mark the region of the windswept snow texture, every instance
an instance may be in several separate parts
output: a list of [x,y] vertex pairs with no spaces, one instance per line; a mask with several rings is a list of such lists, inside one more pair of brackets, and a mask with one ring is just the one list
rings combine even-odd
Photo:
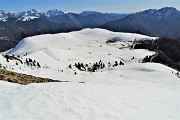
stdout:
[[[43,35],[26,38],[21,41],[16,47],[5,53],[23,56],[27,51],[28,55],[22,58],[30,58],[36,59],[42,66],[47,65],[52,68],[32,69],[23,65],[15,65],[15,62],[11,62],[7,63],[5,59],[0,56],[0,62],[8,68],[13,67],[15,71],[23,73],[30,74],[42,77],[47,77],[58,80],[65,80],[71,82],[65,83],[30,84],[26,86],[0,81],[0,120],[52,120],[180,120],[180,79],[171,73],[176,71],[163,65],[155,63],[139,63],[138,61],[147,55],[151,55],[155,53],[144,49],[129,50],[129,46],[133,43],[127,41],[130,41],[149,38],[149,37],[137,34],[123,33],[116,33],[100,29],[85,29],[81,31],[51,35]],[[73,66],[70,70],[67,65],[79,62],[87,63],[99,61],[102,60],[106,65],[109,61],[113,64],[116,61],[122,60],[125,64],[124,66],[111,67],[103,69],[93,73],[79,71]],[[114,38],[118,38],[119,42],[111,43],[107,44],[106,41]],[[58,69],[65,70],[59,73]],[[73,74],[76,70],[77,75]],[[78,82],[86,82],[84,84]]]

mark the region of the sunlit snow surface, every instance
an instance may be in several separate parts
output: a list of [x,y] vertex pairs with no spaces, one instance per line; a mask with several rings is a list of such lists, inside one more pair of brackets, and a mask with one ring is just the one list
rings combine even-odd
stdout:
[[25,17],[20,18],[23,20],[21,21],[27,21],[32,20],[40,17],[32,16],[27,16]]
[[[142,39],[146,39],[149,37],[141,35],[126,33],[117,33],[99,29],[83,29],[85,30],[75,32],[50,35],[43,35],[26,38],[19,43],[15,48],[8,51],[5,53],[24,56],[27,52],[29,54],[22,59],[29,58],[36,59],[43,66],[47,65],[52,68],[44,69],[46,68],[34,69],[34,70],[21,64],[16,66],[14,61],[7,63],[1,55],[0,60],[2,64],[7,66],[9,69],[13,67],[14,71],[42,77],[47,77],[58,80],[71,81],[67,83],[55,83],[31,84],[26,86],[0,81],[0,120],[59,120],[180,120],[180,79],[171,73],[176,71],[161,64],[153,63],[139,63],[138,61],[148,55],[154,54],[155,53],[144,49],[136,50],[130,50],[127,46],[133,43],[126,41],[130,41]],[[73,66],[73,69],[68,69],[68,65],[76,62],[91,63],[99,61],[102,60],[106,65],[109,61],[113,64],[116,61],[122,60],[125,64],[124,66],[111,67],[100,70],[94,73],[79,71]],[[106,44],[106,41],[115,38],[121,41],[119,42]],[[77,75],[73,74],[76,70]],[[57,70],[59,69],[64,71],[62,72]],[[86,82],[84,84],[78,82]],[[131,60],[132,56],[135,59]]]

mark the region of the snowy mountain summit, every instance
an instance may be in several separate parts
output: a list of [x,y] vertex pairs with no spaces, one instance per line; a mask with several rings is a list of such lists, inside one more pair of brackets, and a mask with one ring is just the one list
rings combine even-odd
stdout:
[[44,13],[45,16],[50,17],[54,16],[58,16],[61,15],[59,16],[64,15],[64,12],[60,10],[56,9],[52,9],[54,10],[49,10]]

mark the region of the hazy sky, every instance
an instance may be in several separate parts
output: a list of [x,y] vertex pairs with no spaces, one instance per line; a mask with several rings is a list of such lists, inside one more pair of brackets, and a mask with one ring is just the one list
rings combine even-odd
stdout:
[[103,12],[107,12],[126,13],[130,13],[144,10],[152,8],[159,9],[157,8],[168,7],[174,7],[180,10],[180,0],[0,0],[0,10],[6,10],[4,11],[14,12],[26,10],[29,10],[33,8],[38,10],[41,11],[45,11],[49,9],[59,9],[65,11],[77,12],[77,13],[85,10],[98,11]]

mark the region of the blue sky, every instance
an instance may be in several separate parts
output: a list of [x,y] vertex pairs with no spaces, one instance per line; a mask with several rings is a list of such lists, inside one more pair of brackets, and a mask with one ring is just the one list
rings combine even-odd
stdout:
[[11,12],[15,12],[33,9],[33,8],[38,10],[41,11],[45,11],[49,9],[59,9],[65,11],[69,11],[78,13],[79,12],[86,10],[96,11],[105,12],[125,13],[130,13],[144,10],[152,8],[154,8],[156,9],[168,6],[169,7],[174,7],[180,10],[180,0],[0,0],[0,10],[3,10]]

